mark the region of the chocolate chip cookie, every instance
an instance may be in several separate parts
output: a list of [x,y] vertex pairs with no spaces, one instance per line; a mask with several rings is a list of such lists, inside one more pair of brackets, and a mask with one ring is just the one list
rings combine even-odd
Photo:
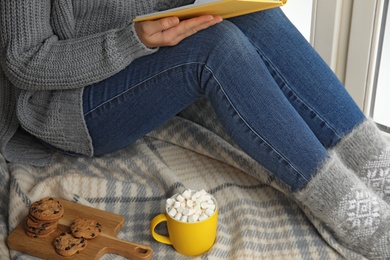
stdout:
[[100,223],[93,219],[84,219],[81,218],[74,220],[72,224],[70,225],[70,229],[74,237],[79,237],[77,238],[83,237],[86,239],[91,239],[96,237],[99,236],[102,230],[102,227]]
[[82,250],[86,248],[87,244],[87,243],[86,239],[82,238],[77,238],[73,236],[71,232],[66,232],[68,233],[62,233],[53,240],[53,245],[57,254],[64,256],[70,256],[77,253]]
[[64,209],[62,205],[59,201],[54,199],[50,197],[48,197],[35,202],[31,204],[29,211],[29,214],[32,218],[33,219],[41,221],[56,221],[60,219],[63,215],[64,213]]

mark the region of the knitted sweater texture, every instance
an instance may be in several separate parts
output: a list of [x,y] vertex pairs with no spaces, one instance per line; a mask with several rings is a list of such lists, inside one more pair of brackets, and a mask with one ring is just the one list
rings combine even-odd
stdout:
[[30,163],[36,165],[44,165],[50,162],[52,153],[38,139],[62,149],[89,156],[93,156],[93,147],[85,123],[82,110],[82,97],[83,87],[98,82],[119,72],[139,57],[153,53],[159,49],[149,49],[141,43],[134,30],[133,18],[138,15],[179,6],[193,2],[186,0],[150,0],[144,1],[132,0],[1,0],[0,6],[0,151],[8,161]]

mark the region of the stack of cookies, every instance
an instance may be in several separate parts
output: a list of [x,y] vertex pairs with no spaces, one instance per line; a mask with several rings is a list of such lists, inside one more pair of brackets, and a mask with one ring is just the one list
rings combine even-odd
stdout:
[[56,229],[58,224],[58,220],[62,217],[64,213],[64,209],[60,202],[50,197],[48,197],[32,203],[29,209],[29,213],[26,222],[25,232],[29,237],[37,238],[46,237],[53,233]]

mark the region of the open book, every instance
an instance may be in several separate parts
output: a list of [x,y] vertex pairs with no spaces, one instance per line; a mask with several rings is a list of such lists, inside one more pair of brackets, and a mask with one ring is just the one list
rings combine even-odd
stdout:
[[181,20],[189,18],[207,14],[212,15],[218,15],[224,18],[228,18],[241,15],[281,6],[285,4],[288,0],[197,0],[192,4],[179,7],[159,12],[152,13],[140,16],[137,16],[134,20],[134,22],[149,20],[154,20],[166,17],[172,16],[176,16]]

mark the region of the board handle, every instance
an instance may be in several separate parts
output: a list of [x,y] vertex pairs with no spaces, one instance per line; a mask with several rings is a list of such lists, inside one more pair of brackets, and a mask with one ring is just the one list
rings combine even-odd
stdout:
[[129,242],[112,237],[104,237],[107,238],[107,243],[103,243],[106,245],[98,253],[94,259],[97,260],[101,257],[106,254],[116,254],[127,258],[133,260],[147,260],[152,259],[153,251],[151,247],[147,245],[133,242]]

